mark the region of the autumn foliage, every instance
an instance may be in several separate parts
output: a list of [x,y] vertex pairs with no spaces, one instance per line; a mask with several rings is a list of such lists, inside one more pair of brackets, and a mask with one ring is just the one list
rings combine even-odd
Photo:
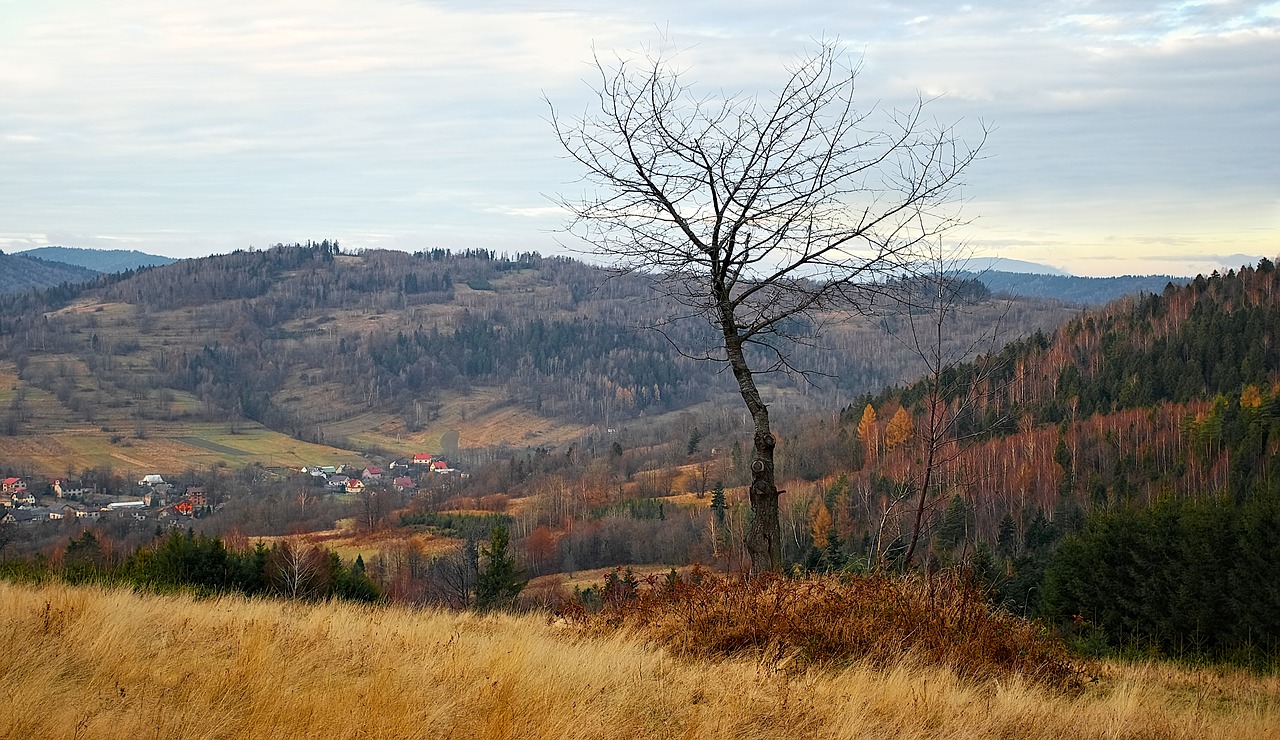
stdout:
[[610,578],[600,591],[604,605],[594,612],[579,600],[563,605],[560,613],[592,634],[622,628],[638,631],[678,654],[700,658],[751,657],[778,668],[862,664],[884,667],[900,664],[905,656],[926,666],[946,668],[962,677],[980,680],[1014,675],[1063,689],[1078,688],[1082,675],[1062,644],[1037,623],[990,609],[966,573],[948,571],[927,576],[893,577],[881,575],[844,576],[724,578],[696,570],[689,576],[654,577],[638,583],[628,578]]

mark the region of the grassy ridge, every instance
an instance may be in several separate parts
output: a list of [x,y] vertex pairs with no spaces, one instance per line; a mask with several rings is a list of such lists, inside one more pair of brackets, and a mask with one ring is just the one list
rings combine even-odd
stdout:
[[328,603],[306,604],[226,598],[199,601],[185,596],[146,596],[87,587],[13,585],[0,583],[0,628],[9,638],[0,671],[11,695],[0,707],[0,736],[60,738],[418,737],[543,738],[667,737],[782,738],[814,737],[887,738],[1006,737],[1032,738],[1123,737],[1215,738],[1272,736],[1280,726],[1280,680],[1158,667],[1102,666],[1103,680],[1074,696],[1018,681],[965,682],[949,671],[924,669],[905,663],[874,669],[860,664],[843,670],[781,671],[762,661],[677,659],[627,633],[594,639],[536,616],[488,616]]

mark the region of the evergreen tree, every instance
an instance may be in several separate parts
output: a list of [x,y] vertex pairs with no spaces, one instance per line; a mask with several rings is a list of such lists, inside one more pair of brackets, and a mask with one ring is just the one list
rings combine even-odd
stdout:
[[1018,553],[1018,536],[1015,522],[1010,512],[1006,511],[999,524],[997,543],[997,549],[999,553],[1007,558],[1011,558]]
[[523,569],[517,568],[513,557],[507,552],[509,543],[509,532],[506,526],[498,525],[493,528],[491,542],[488,548],[480,548],[485,563],[479,572],[476,587],[476,608],[480,610],[506,609],[513,608],[517,597],[527,583]]
[[687,455],[695,455],[699,450],[703,435],[699,428],[695,426],[692,430],[687,445]]
[[710,506],[717,521],[718,527],[723,527],[725,523],[725,514],[727,506],[724,487],[722,481],[717,481],[712,493]]
[[964,541],[968,530],[968,513],[963,499],[957,494],[951,500],[943,516],[938,529],[937,540],[940,546],[947,549],[955,548]]

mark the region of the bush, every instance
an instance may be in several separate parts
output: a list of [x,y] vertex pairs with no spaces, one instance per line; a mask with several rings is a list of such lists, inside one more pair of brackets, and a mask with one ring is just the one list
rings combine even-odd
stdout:
[[692,577],[649,578],[633,589],[602,586],[592,591],[604,597],[601,607],[593,612],[578,602],[563,604],[559,613],[590,632],[627,628],[646,634],[675,653],[700,658],[745,656],[773,662],[776,666],[840,666],[862,661],[887,668],[906,659],[946,667],[965,678],[984,679],[1016,674],[1059,688],[1079,688],[1082,674],[1072,662],[1066,647],[1040,624],[992,609],[984,603],[982,592],[963,573],[949,572],[927,576],[890,577],[881,575],[858,576],[758,577],[747,580],[722,578],[694,570]]

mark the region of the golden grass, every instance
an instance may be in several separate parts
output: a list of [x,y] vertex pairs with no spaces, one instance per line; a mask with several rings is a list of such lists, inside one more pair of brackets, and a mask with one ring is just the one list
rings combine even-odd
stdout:
[[427,557],[441,556],[455,550],[461,545],[459,539],[403,529],[382,530],[375,532],[363,532],[348,528],[317,531],[299,535],[265,536],[247,538],[248,545],[261,541],[269,545],[279,541],[299,541],[318,546],[337,553],[345,561],[352,561],[359,555],[367,562],[386,551],[412,549]]
[[[27,434],[4,438],[4,454],[7,462],[21,465],[47,477],[61,477],[69,469],[77,471],[107,465],[119,470],[143,474],[150,472],[178,472],[190,467],[206,467],[221,463],[237,467],[254,463],[270,466],[328,465],[362,463],[364,458],[349,450],[305,442],[254,424],[244,424],[238,434],[230,434],[227,424],[155,422],[148,422],[146,439],[132,438],[132,425],[109,432],[82,424],[63,428],[52,434]],[[121,439],[113,444],[110,437],[118,433]]]
[[438,454],[444,451],[443,439],[448,433],[457,432],[460,447],[479,447],[504,444],[522,446],[530,443],[558,445],[578,439],[590,429],[579,423],[545,417],[521,405],[504,403],[505,395],[499,387],[474,387],[465,394],[446,393],[434,419],[421,431],[411,432],[400,417],[378,412],[368,412],[328,423],[327,428],[333,436],[347,438],[352,444],[365,448],[379,448],[405,456],[423,452]]
[[[528,586],[533,587],[554,584],[564,589],[566,593],[571,592],[575,587],[583,589],[590,587],[599,587],[610,573],[619,572],[624,569],[614,566],[593,569],[554,573],[530,579]],[[687,576],[694,566],[663,564],[643,564],[629,567],[633,577],[642,581],[650,578],[659,581],[675,568],[680,575]]]
[[53,738],[617,738],[621,737],[770,738],[1261,738],[1280,732],[1280,688],[1276,680],[1157,667],[1107,666],[1103,682],[1075,698],[1014,680],[972,684],[949,673],[901,664],[881,671],[859,666],[837,671],[784,672],[756,662],[678,660],[627,635],[588,639],[536,616],[491,616],[337,604],[306,604],[227,598],[199,601],[183,596],[140,596],[128,591],[80,587],[0,584],[0,625],[7,649],[0,656],[6,696],[0,707],[0,736]]

